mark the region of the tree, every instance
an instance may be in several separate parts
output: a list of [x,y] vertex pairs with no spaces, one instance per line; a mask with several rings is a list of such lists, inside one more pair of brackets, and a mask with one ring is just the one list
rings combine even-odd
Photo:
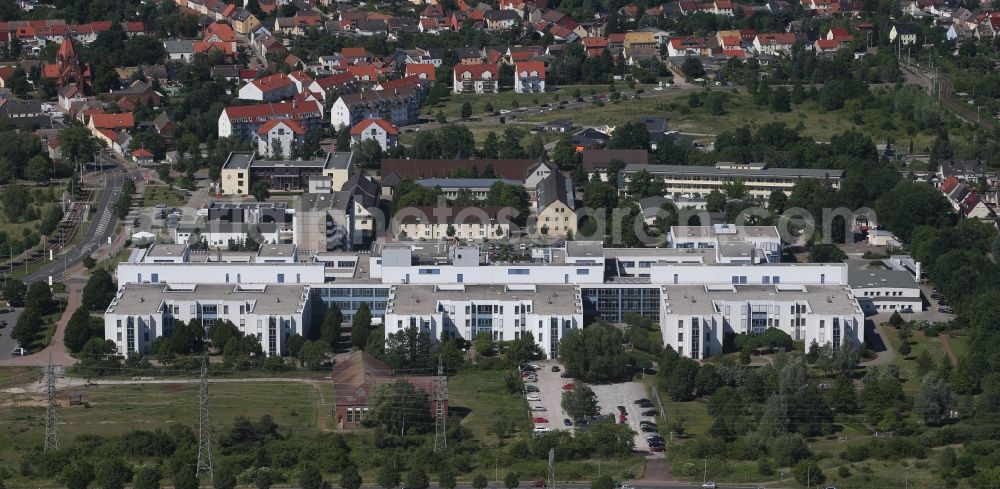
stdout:
[[835,244],[824,243],[814,245],[809,254],[809,260],[813,263],[837,263],[841,262],[847,258],[846,253]]
[[[366,424],[383,427],[386,431],[394,433],[403,433],[407,427],[415,429],[422,429],[427,426],[420,424],[429,417],[429,403],[427,394],[414,388],[412,384],[402,379],[395,382],[378,384],[374,389],[367,402],[368,411],[364,419]],[[380,476],[379,484],[388,487],[383,484]],[[398,473],[396,483],[398,485]]]
[[937,227],[950,223],[952,219],[951,208],[941,193],[931,186],[921,183],[902,181],[875,202],[875,207],[879,220],[879,225],[890,230],[903,241],[909,241],[914,230],[922,225]]
[[222,321],[218,320],[212,325],[210,332],[210,337],[212,345],[219,349],[221,352],[224,348],[232,338],[239,338],[243,336],[242,332],[229,320]]
[[301,335],[297,333],[288,338],[286,344],[286,348],[289,354],[294,357],[299,357],[299,354],[306,341]]
[[410,489],[428,489],[430,484],[426,473],[418,468],[414,468],[407,473],[406,480],[406,486]]
[[340,486],[344,489],[359,489],[362,484],[362,479],[355,465],[351,464],[345,467],[341,473],[340,480]]
[[213,478],[212,483],[213,489],[234,489],[237,483],[235,471],[232,464],[226,463],[228,464],[222,464],[213,470]]
[[415,326],[410,326],[403,330],[390,334],[385,338],[384,355],[384,361],[394,370],[403,370],[430,367],[429,363],[431,348],[431,340],[428,334]]
[[132,477],[132,472],[122,460],[117,458],[112,458],[108,459],[104,459],[97,464],[95,471],[95,482],[103,489],[124,489],[125,485]]
[[561,406],[569,417],[575,421],[581,421],[591,416],[597,412],[597,403],[595,395],[591,387],[582,382],[575,382],[573,389],[567,391],[563,391],[562,396]]
[[614,149],[649,149],[649,132],[644,123],[640,121],[635,121],[617,127],[613,133],[609,142],[609,148]]
[[898,328],[905,323],[904,319],[903,319],[898,310],[894,311],[889,320],[889,324],[893,326]]
[[358,349],[364,349],[368,342],[368,338],[371,333],[372,327],[372,318],[368,303],[362,303],[355,315],[352,325],[351,336],[351,341],[353,346]]
[[158,467],[150,465],[144,465],[136,471],[134,479],[134,489],[159,489],[162,475]]
[[103,327],[95,328],[93,318],[88,310],[84,307],[80,307],[75,310],[67,324],[64,334],[64,343],[66,347],[70,352],[75,353],[79,352],[83,347],[92,337],[96,337],[103,334]]
[[919,391],[916,396],[914,404],[914,410],[923,420],[925,424],[938,424],[948,417],[949,410],[955,401],[955,397],[948,382],[941,378],[934,372],[930,372],[922,379]]
[[520,483],[517,472],[513,471],[509,471],[506,475],[504,479],[504,484],[507,489],[514,489],[518,487]]
[[39,312],[34,309],[25,309],[19,317],[15,325],[10,332],[10,337],[16,341],[21,347],[30,348],[36,337],[42,331],[42,318]]
[[117,289],[109,272],[103,268],[98,268],[93,271],[86,284],[82,292],[82,305],[90,310],[105,310],[113,299]]
[[568,373],[573,377],[588,382],[607,382],[624,379],[627,374],[628,357],[624,351],[622,344],[624,339],[621,331],[603,322],[599,322],[581,330],[576,329],[568,331],[559,344],[559,356],[562,360]]
[[12,307],[22,307],[25,301],[25,297],[27,293],[27,287],[21,280],[10,278],[12,279],[8,279],[2,290],[4,299],[8,301]]
[[385,489],[392,489],[399,485],[400,481],[400,475],[398,469],[397,470],[393,464],[386,464],[380,468],[377,474],[377,483]]
[[53,163],[45,156],[40,154],[31,158],[27,163],[25,169],[25,176],[30,179],[39,183],[47,181],[52,177],[53,171]]
[[680,357],[669,371],[661,368],[659,372],[663,386],[670,398],[675,401],[688,401],[694,398],[697,374],[699,369],[697,362],[687,357]]
[[448,468],[442,468],[439,474],[439,487],[442,489],[454,489],[457,485],[454,474],[452,470]]
[[771,95],[771,109],[773,112],[786,113],[791,111],[791,99],[789,91],[784,86],[780,86],[775,89]]
[[615,485],[613,479],[608,475],[601,475],[592,481],[590,485],[590,489],[614,489]]
[[321,473],[315,464],[310,462],[305,462],[302,467],[299,474],[299,484],[301,489],[321,489],[323,481]]
[[825,480],[825,475],[818,466],[815,461],[806,459],[798,462],[794,468],[794,476],[797,482],[806,486],[809,487],[814,484],[822,484]]
[[909,356],[912,351],[909,341],[902,341],[898,353],[904,357]]
[[301,348],[298,355],[299,359],[301,365],[311,370],[317,370],[321,369],[323,364],[326,360],[326,354],[328,350],[327,344],[321,341],[307,341]]
[[720,212],[725,209],[727,200],[725,194],[717,190],[712,190],[706,197],[706,209],[710,212]]
[[470,102],[467,101],[462,104],[461,109],[461,118],[466,120],[470,118],[472,114],[472,106]]
[[94,479],[94,468],[89,464],[80,460],[66,466],[61,473],[62,482],[66,485],[68,489],[87,489],[90,484]]
[[350,147],[353,154],[352,161],[362,169],[378,168],[383,157],[383,151],[379,142],[374,139],[366,139],[355,143]]
[[472,480],[472,487],[475,489],[483,489],[488,486],[488,482],[486,478],[483,474],[476,474]]
[[270,196],[269,186],[265,180],[260,180],[255,182],[251,189],[251,193],[257,201],[266,201]]
[[704,77],[706,73],[701,61],[696,57],[687,57],[682,64],[681,70],[686,80],[690,82],[698,78]]
[[342,332],[342,325],[344,318],[342,313],[336,304],[330,303],[325,311],[323,323],[321,329],[320,340],[331,349],[335,349]]

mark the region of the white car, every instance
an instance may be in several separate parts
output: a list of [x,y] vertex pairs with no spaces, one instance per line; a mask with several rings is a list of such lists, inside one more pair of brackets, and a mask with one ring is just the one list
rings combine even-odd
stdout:
[[531,369],[537,371],[541,370],[541,366],[536,364],[532,364],[530,365],[529,365]]
[[635,486],[634,486],[627,484],[622,484],[620,487],[620,489],[635,489]]
[[655,91],[662,91],[665,89],[661,86],[658,86],[653,89]]
[[510,114],[508,113],[512,112],[509,110],[503,109],[498,112],[502,115]]
[[534,430],[532,431],[536,434],[542,434],[549,433],[550,429],[546,427],[542,426],[535,426]]
[[543,406],[533,406],[531,410],[535,412],[547,412],[547,408],[546,408]]
[[11,354],[14,356],[24,356],[28,354],[27,350],[24,348],[19,347],[11,350]]
[[533,401],[537,402],[542,400],[541,399],[540,396],[533,394],[531,395],[529,395],[525,398],[529,401]]
[[718,485],[714,482],[707,482],[701,486],[704,489],[717,489]]

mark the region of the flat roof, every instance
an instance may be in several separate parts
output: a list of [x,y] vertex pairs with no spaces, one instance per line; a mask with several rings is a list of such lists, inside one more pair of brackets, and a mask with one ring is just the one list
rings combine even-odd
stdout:
[[178,244],[161,244],[153,244],[148,250],[145,256],[149,258],[166,257],[174,258],[183,256],[184,252],[188,245]]
[[407,285],[397,286],[394,295],[390,300],[389,309],[392,313],[403,314],[429,314],[437,312],[437,301],[503,301],[526,300],[532,301],[532,312],[538,314],[571,314],[582,313],[582,303],[579,297],[579,288],[574,285],[533,285],[529,286],[503,285],[463,285],[459,284],[440,287],[433,285]]
[[882,287],[895,288],[919,288],[914,279],[913,275],[906,271],[900,270],[876,269],[855,269],[849,270],[848,279],[849,285],[853,288],[878,288]]
[[603,259],[604,255],[604,250],[603,243],[599,241],[568,241],[566,244],[566,256],[576,258],[599,258]]
[[630,164],[625,167],[625,173],[636,172],[644,170],[652,174],[705,175],[724,177],[746,177],[750,176],[769,177],[796,177],[841,179],[845,171],[833,169],[768,168],[760,169],[741,169],[721,168],[714,166],[661,165],[655,164]]
[[824,285],[736,285],[723,284],[710,286],[700,285],[664,285],[665,299],[670,314],[679,314],[706,315],[716,313],[714,301],[807,301],[811,313],[820,314],[848,314],[861,313],[859,306],[845,286]]
[[254,160],[256,153],[254,152],[231,152],[223,166],[224,169],[247,169]]
[[308,296],[309,286],[298,284],[279,285],[275,284],[261,285],[229,284],[138,284],[130,283],[121,288],[107,310],[108,313],[129,315],[138,314],[151,314],[159,312],[161,304],[165,301],[184,301],[208,303],[222,301],[247,301],[250,313],[284,315],[302,313],[305,300],[302,296]]
[[709,226],[671,226],[670,231],[675,238],[725,237],[730,236],[746,239],[763,238],[780,239],[780,234],[775,226],[737,226],[729,224]]
[[294,255],[296,247],[294,244],[265,244],[260,246],[258,253],[258,256],[263,258],[270,257],[291,257]]

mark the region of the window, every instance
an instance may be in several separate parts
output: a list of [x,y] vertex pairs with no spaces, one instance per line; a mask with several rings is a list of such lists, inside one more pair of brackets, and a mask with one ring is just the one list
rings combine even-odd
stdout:
[[439,269],[419,269],[418,274],[421,275],[440,275],[441,270]]
[[577,275],[589,275],[590,270],[588,269],[577,269],[576,272]]
[[529,275],[531,270],[527,269],[508,269],[508,275]]

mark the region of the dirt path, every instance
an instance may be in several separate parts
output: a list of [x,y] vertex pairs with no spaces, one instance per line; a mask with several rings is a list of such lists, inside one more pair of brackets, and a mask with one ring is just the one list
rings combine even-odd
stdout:
[[328,422],[331,417],[327,414],[331,412],[332,403],[332,399],[328,402],[323,391],[324,383],[320,382],[308,382],[313,389],[315,412],[316,428],[323,432],[329,432],[333,431]]
[[647,459],[644,473],[642,478],[634,481],[635,484],[642,485],[660,485],[666,483],[675,482],[672,476],[669,463],[664,459],[660,458],[658,459]]
[[945,334],[939,334],[938,338],[944,351],[950,360],[952,366],[957,366],[958,362],[957,357],[951,348],[949,341],[949,337]]

